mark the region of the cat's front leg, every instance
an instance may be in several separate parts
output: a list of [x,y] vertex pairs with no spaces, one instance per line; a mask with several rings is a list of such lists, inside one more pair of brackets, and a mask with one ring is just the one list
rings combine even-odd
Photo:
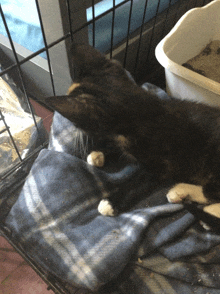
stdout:
[[[94,151],[90,153],[87,158],[87,163],[89,163],[89,164],[97,167],[101,167],[104,166],[105,158],[103,153],[99,151]],[[102,200],[101,200],[98,206],[98,209],[99,213],[105,216],[114,216],[115,214],[115,212],[109,200],[108,199],[104,199]]]
[[187,208],[189,212],[193,213],[196,217],[200,219],[200,223],[205,230],[209,230],[220,231],[220,203],[215,203],[211,204],[211,202],[204,196],[204,192],[207,192],[205,187],[183,183],[179,183],[169,190],[167,194],[167,198],[169,202],[174,203],[180,203],[186,201],[185,206],[188,201],[200,204],[205,205],[202,209],[204,213],[201,213],[201,209],[191,203]]
[[220,203],[215,203],[204,207],[203,210],[205,212],[217,218],[220,218]]
[[216,203],[208,205],[204,207],[203,206],[203,210],[207,215],[208,213],[208,218],[207,216],[202,220],[200,220],[200,223],[205,230],[212,230],[220,232],[220,203]]
[[172,187],[167,194],[167,198],[170,203],[180,203],[184,201],[185,200],[196,202],[200,204],[208,204],[208,200],[204,195],[202,186],[189,184],[183,183],[179,183]]

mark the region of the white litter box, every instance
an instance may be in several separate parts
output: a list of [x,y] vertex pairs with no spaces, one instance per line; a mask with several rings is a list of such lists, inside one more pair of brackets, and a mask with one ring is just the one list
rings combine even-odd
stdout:
[[156,58],[165,69],[166,82],[168,95],[169,94],[174,97],[199,101],[220,106],[220,83],[214,81],[190,70],[181,65],[197,55],[213,40],[220,40],[220,0],[216,0],[201,8],[191,9],[184,15],[181,18],[170,32],[156,47]]

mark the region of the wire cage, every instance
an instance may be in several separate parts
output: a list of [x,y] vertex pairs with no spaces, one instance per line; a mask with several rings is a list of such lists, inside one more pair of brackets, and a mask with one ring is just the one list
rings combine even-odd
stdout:
[[[184,13],[191,8],[202,6],[212,1],[202,0],[191,0],[165,1],[161,0],[153,1],[142,1],[142,8],[138,16],[140,20],[135,27],[135,11],[136,0],[112,1],[78,1],[68,0],[52,1],[58,10],[62,29],[58,37],[45,22],[45,18],[51,15],[45,15],[45,5],[49,5],[46,11],[50,9],[49,1],[35,0],[36,8],[43,40],[43,46],[38,50],[29,54],[25,57],[20,55],[19,50],[12,37],[3,8],[0,4],[1,18],[6,32],[7,46],[1,43],[1,52],[2,60],[0,60],[1,67],[0,78],[8,82],[12,77],[14,87],[22,93],[20,103],[22,103],[26,111],[33,121],[33,128],[38,141],[24,153],[23,146],[19,146],[17,138],[13,137],[12,127],[13,121],[6,120],[4,108],[0,108],[0,136],[7,137],[14,155],[15,160],[8,162],[0,174],[0,213],[2,220],[14,202],[35,158],[41,149],[46,148],[48,143],[47,135],[41,133],[41,126],[37,120],[31,99],[41,103],[41,98],[47,95],[56,95],[65,92],[73,74],[69,68],[68,48],[72,40],[84,41],[105,52],[108,57],[120,60],[126,69],[135,77],[136,81],[140,84],[146,80],[164,88],[165,84],[162,68],[155,59],[154,52],[156,45],[170,30]],[[85,293],[79,290],[70,289],[64,284],[43,270],[36,262],[26,255],[16,240],[12,240],[10,232],[2,221],[0,225],[0,234],[7,239],[18,252],[42,278],[55,293]],[[45,61],[47,68],[47,77],[45,81],[49,86],[42,84],[41,76],[38,72],[38,88],[34,82],[34,78],[31,73],[35,74],[35,70],[30,69],[42,52],[46,55]],[[122,36],[116,40],[115,34],[117,25],[118,11],[126,8],[127,15],[123,24],[125,28]],[[99,44],[98,35],[103,24],[108,19],[108,47]],[[59,61],[59,54],[65,54],[64,67],[57,70],[56,66]],[[98,13],[97,6],[105,2],[111,2],[109,7]],[[90,19],[84,17],[89,10],[91,15]],[[154,2],[154,14],[152,14],[151,2]],[[153,16],[147,17],[149,10]],[[66,81],[62,81],[63,71]]]

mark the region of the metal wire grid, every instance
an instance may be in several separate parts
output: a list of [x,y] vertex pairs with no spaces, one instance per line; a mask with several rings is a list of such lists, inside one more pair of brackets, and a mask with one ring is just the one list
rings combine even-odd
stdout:
[[[7,73],[10,74],[11,71],[17,68],[21,82],[21,89],[25,95],[25,99],[32,115],[35,126],[38,128],[28,95],[25,86],[24,78],[22,72],[21,65],[29,61],[41,53],[46,52],[49,70],[52,89],[54,96],[55,94],[54,79],[52,73],[49,50],[56,45],[63,41],[68,39],[73,40],[74,35],[91,24],[93,25],[93,46],[95,46],[95,25],[96,21],[108,13],[112,13],[111,41],[110,52],[110,57],[111,59],[114,48],[113,43],[114,35],[115,13],[116,9],[128,2],[130,2],[130,8],[126,41],[126,46],[123,65],[126,66],[127,61],[130,34],[130,30],[132,10],[134,0],[126,0],[116,5],[115,0],[113,0],[113,7],[97,17],[95,17],[95,1],[91,0],[93,19],[90,21],[75,29],[72,25],[70,6],[70,0],[65,0],[68,16],[69,32],[48,45],[47,41],[38,0],[35,0],[40,22],[44,43],[44,47],[25,58],[21,60],[18,59],[18,56],[12,40],[2,8],[0,3],[0,12],[8,37],[13,53],[15,59],[15,63],[0,72],[0,77]],[[43,279],[55,293],[70,293],[61,283],[43,271],[35,261],[26,256],[22,249],[14,242],[10,239],[10,232],[3,226],[0,230],[0,232],[17,251]],[[1,110],[0,111],[0,121],[2,121],[5,127],[1,130],[0,134],[7,132],[12,142],[18,156],[20,162],[15,165],[5,174],[0,179],[2,181],[8,177],[16,170],[27,162],[31,158],[35,156],[41,149],[47,146],[48,142],[42,142],[42,145],[36,149],[26,158],[22,158],[15,141],[10,131],[10,126],[7,125]],[[138,46],[136,56],[135,72],[136,72],[140,61],[140,50],[145,22],[144,22],[147,9],[148,9],[148,0],[145,0],[145,7],[143,13],[142,23],[140,28]],[[159,8],[161,0],[158,0],[156,14],[153,20],[153,26],[150,39],[148,40],[149,44],[149,48],[147,54],[147,59],[149,58],[151,43],[153,39],[155,26],[157,22]],[[169,5],[166,12],[164,27],[160,37],[162,38],[165,32],[166,23],[169,18],[169,12],[172,0],[169,0]],[[203,0],[194,0],[194,8],[198,5],[202,6],[211,1]],[[177,9],[174,23],[177,21],[178,9]],[[183,1],[188,2],[184,0],[179,0],[179,6]],[[78,291],[74,292],[78,294]]]
[[[44,42],[44,47],[25,58],[21,60],[19,60],[3,11],[0,3],[0,12],[8,37],[13,53],[15,59],[15,63],[0,72],[0,77],[7,73],[17,68],[21,83],[21,89],[23,92],[35,125],[37,130],[39,131],[29,98],[25,86],[24,78],[21,67],[25,63],[29,61],[41,53],[46,52],[49,70],[52,89],[54,95],[56,95],[50,59],[50,54],[49,50],[56,45],[65,40],[69,39],[73,40],[75,34],[92,24],[93,26],[93,46],[95,46],[95,24],[97,20],[109,13],[112,13],[111,41],[110,52],[110,57],[111,59],[114,48],[113,43],[114,36],[115,14],[116,9],[128,2],[130,3],[130,7],[127,31],[127,36],[125,41],[126,45],[124,57],[124,67],[126,67],[129,44],[132,9],[134,0],[125,0],[116,5],[115,0],[113,0],[113,7],[96,17],[95,16],[95,0],[91,0],[93,19],[90,21],[75,29],[72,25],[70,6],[70,0],[65,0],[68,16],[69,32],[51,43],[48,44],[46,37],[38,0],[35,0]],[[0,177],[1,182],[4,180],[10,175],[35,155],[49,143],[47,142],[42,142],[42,145],[35,150],[28,156],[26,158],[22,158],[15,141],[10,131],[10,126],[7,125],[1,110],[0,111],[0,121],[2,121],[5,127],[0,132],[0,134],[7,132],[19,159],[19,163],[17,163],[8,171],[4,175]],[[147,9],[148,9],[148,0],[146,0],[143,15],[141,27],[139,29],[139,39],[136,53],[135,72],[137,72],[138,64],[141,60],[140,51],[142,40],[142,38],[145,22],[144,22]],[[148,41],[149,43],[147,54],[147,59],[148,61],[151,46],[157,21],[159,8],[162,0],[157,1],[156,15],[153,20],[152,32]],[[165,32],[166,23],[169,18],[169,11],[171,7],[171,0],[169,0],[169,5],[167,9],[163,29],[160,38],[162,38]],[[197,5],[201,6],[212,1],[202,0],[195,0],[193,4],[190,8]],[[179,6],[182,2],[186,2],[186,10],[190,9],[189,8],[186,0],[179,0]],[[174,23],[177,21],[178,11],[177,7]]]
[[[68,14],[68,19],[69,29],[68,33],[59,38],[53,42],[48,44],[43,23],[39,4],[38,0],[35,0],[37,10],[39,17],[40,24],[44,43],[44,47],[25,58],[19,60],[2,8],[0,3],[0,12],[11,47],[15,59],[15,63],[0,72],[0,77],[7,73],[17,68],[21,84],[21,89],[23,92],[35,125],[38,130],[38,128],[32,107],[25,87],[24,77],[22,71],[21,66],[43,52],[46,52],[51,84],[53,95],[56,95],[52,70],[49,50],[56,45],[65,40],[69,39],[73,40],[74,35],[82,30],[92,24],[93,30],[93,46],[95,46],[95,24],[97,20],[110,13],[112,13],[112,20],[110,50],[110,57],[111,59],[114,48],[113,43],[114,37],[115,15],[115,10],[130,1],[130,7],[127,31],[126,43],[123,64],[125,68],[128,61],[128,53],[132,11],[134,0],[125,0],[116,5],[115,0],[113,0],[113,6],[102,14],[96,17],[95,14],[95,1],[91,0],[92,12],[93,17],[92,20],[85,23],[76,29],[72,25],[70,6],[70,0],[65,0]],[[0,122],[1,120],[6,127],[0,133],[7,132],[11,140],[19,159],[19,162],[0,178],[2,181],[28,160],[32,155],[22,159],[21,155],[17,147],[14,139],[10,131],[10,127],[6,123],[3,114],[0,109]],[[142,23],[140,27],[139,38],[136,54],[136,58],[134,75],[136,76],[138,65],[141,59],[140,52],[145,21],[145,17],[149,2],[150,1],[146,0],[143,14]],[[150,38],[148,39],[149,44],[147,54],[147,61],[149,57],[151,45],[154,35],[154,31],[157,21],[159,8],[162,0],[157,1],[156,15],[153,21],[153,26]],[[167,21],[169,18],[169,12],[172,0],[169,0],[169,5],[166,12],[163,31],[160,37],[162,38],[164,34]],[[46,146],[48,142],[42,142],[42,146],[33,152],[33,155]],[[197,6],[199,1],[201,7],[201,1],[195,0],[193,6]],[[202,5],[211,1],[202,0]],[[176,17],[179,10],[177,8]],[[184,2],[180,0],[179,3]]]

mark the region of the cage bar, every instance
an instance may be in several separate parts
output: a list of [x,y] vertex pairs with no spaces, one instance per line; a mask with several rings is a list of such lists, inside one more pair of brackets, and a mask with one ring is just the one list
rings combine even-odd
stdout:
[[[91,20],[87,22],[83,24],[83,25],[72,31],[67,33],[63,36],[59,38],[53,42],[47,44],[47,48],[45,47],[42,48],[25,58],[20,61],[18,61],[18,65],[21,65],[32,59],[42,53],[46,51],[46,49],[49,49],[55,46],[61,42],[69,38],[71,38],[71,35],[74,35],[82,30],[91,24],[93,24],[93,20]],[[116,5],[115,4],[115,8],[111,8],[95,18],[95,20],[97,20],[108,14],[114,10],[115,9],[116,10],[117,8],[130,1],[131,0],[126,0],[122,2]],[[17,64],[14,64],[12,65],[0,72],[0,76],[1,76],[7,73],[17,67]]]
[[[36,128],[38,131],[38,128],[35,117],[33,111],[33,110],[28,97],[27,94],[25,87],[22,71],[20,66],[17,54],[11,36],[6,20],[4,14],[2,10],[1,3],[0,6],[0,13],[6,30],[9,40],[16,62],[16,64],[15,66],[17,67],[20,79],[23,92],[30,111],[32,115],[33,120]],[[13,143],[14,145],[14,142]],[[19,157],[20,159],[20,156]]]
[[[47,139],[44,143],[43,143],[27,156],[24,158],[22,159],[21,157],[21,162],[14,165],[10,170],[0,177],[1,180],[3,180],[5,179],[18,169],[21,167],[26,163],[33,157],[37,154],[43,149],[47,147],[49,142],[48,141]],[[16,144],[15,145],[16,147],[14,148],[17,148]],[[14,140],[13,141],[14,143]]]
[[38,0],[35,0],[36,6],[38,13],[41,29],[42,34],[44,43],[45,45],[45,49],[47,57],[49,70],[50,74],[51,84],[53,92],[53,95],[56,95],[55,90],[54,80],[53,77],[51,63],[50,58],[49,51],[46,38],[44,27],[42,19],[41,12],[39,6]]
[[172,0],[169,0],[169,5],[167,9],[165,18],[164,25],[161,35],[160,39],[161,38],[162,39],[163,38],[165,34],[166,28],[168,17],[170,11],[171,3]]
[[[40,54],[46,51],[46,49],[45,47],[37,51],[25,58],[18,62],[18,64],[19,66],[29,61]],[[52,42],[46,47],[49,49],[53,47],[63,41],[72,36],[71,35],[70,33],[69,33],[61,37],[53,42]],[[0,72],[0,76],[2,76],[12,70],[17,67],[17,64],[14,64],[12,65]],[[78,29],[74,32],[75,33],[82,29],[82,27]],[[83,27],[84,28],[86,25],[83,26]]]
[[131,0],[130,7],[129,15],[128,26],[127,32],[126,45],[124,60],[123,66],[126,67],[127,58],[128,50],[129,38],[130,30],[131,20],[132,12],[133,4],[133,0]]
[[71,15],[70,4],[69,0],[66,0],[66,3],[68,14],[69,30],[71,39],[72,42],[73,40],[72,25]]
[[92,18],[93,32],[93,47],[95,47],[95,20],[96,22],[95,15],[95,4],[94,0],[92,0]]
[[[93,46],[97,45],[95,41],[96,34],[95,29],[96,21],[108,14],[112,13],[111,35],[110,46],[110,58],[112,58],[114,50],[114,34],[116,9],[123,6],[126,3],[130,2],[130,7],[127,31],[125,42],[124,67],[128,64],[128,57],[129,43],[131,36],[131,24],[133,4],[133,0],[126,0],[116,5],[116,1],[113,0],[113,6],[102,14],[98,16],[95,15],[95,0],[91,0],[92,6],[92,20],[83,24],[78,28],[73,28],[71,17],[70,2],[69,0],[65,0],[68,16],[69,32],[65,33],[62,37],[58,38],[53,42],[47,43],[43,22],[38,0],[35,0],[40,22],[41,29],[44,42],[44,47],[25,58],[19,61],[4,15],[0,4],[0,13],[4,23],[8,36],[15,59],[15,63],[0,72],[0,77],[14,69],[18,69],[23,91],[25,95],[25,98],[30,108],[36,127],[37,125],[35,118],[29,99],[25,90],[25,82],[22,73],[21,66],[43,52],[46,52],[47,56],[51,86],[55,96],[55,85],[50,56],[50,49],[62,42],[69,39],[73,40],[75,34],[79,32],[91,24],[93,25]],[[0,224],[0,232],[11,244],[19,253],[34,269],[43,279],[48,284],[51,289],[57,293],[70,293],[65,287],[54,279],[52,279],[39,267],[37,263],[28,257],[22,249],[11,236],[10,232]],[[4,128],[0,131],[0,135],[6,132],[8,133],[19,158],[19,162],[17,163],[1,177],[1,181],[6,181],[16,171],[22,167],[35,157],[42,149],[47,147],[49,141],[45,141],[42,145],[38,147],[26,157],[22,159],[15,141],[10,131],[10,127],[6,123],[3,115],[0,109],[0,119],[4,124]],[[137,52],[135,58],[135,77],[138,71],[138,66],[142,57],[141,49],[143,41],[143,34],[145,27],[145,19],[149,1],[146,0],[143,15],[141,26],[138,29],[139,35],[139,39],[137,43]],[[150,37],[148,40],[148,50],[146,54],[147,63],[149,59],[155,32],[155,28],[157,23],[159,14],[160,0],[157,1],[156,15],[152,21],[153,24]],[[165,14],[164,26],[161,35],[161,39],[166,32],[166,28],[169,17],[171,5],[171,0],[169,0],[169,5]],[[179,8],[183,2],[187,5],[187,1],[183,0],[176,3],[176,9],[175,21],[177,20]],[[198,1],[194,0],[193,5],[194,6],[198,5]],[[206,3],[212,1],[203,0],[203,6]]]
[[151,35],[149,42],[149,46],[147,54],[147,58],[146,58],[148,61],[149,57],[149,56],[151,48],[150,43],[151,45],[154,36],[155,26],[157,22],[158,13],[160,5],[160,0],[158,0],[157,8],[156,10],[156,14],[155,16],[153,25]]
[[112,20],[111,35],[111,41],[110,54],[110,58],[112,58],[113,46],[114,37],[114,33],[115,17],[115,0],[113,0],[113,7],[112,16]]
[[148,4],[148,0],[146,0],[145,3],[145,5],[143,15],[142,22],[140,30],[139,39],[137,50],[136,59],[135,65],[134,76],[136,80],[137,69],[138,67],[139,58],[141,43],[142,39],[142,35],[145,22],[145,18]]
[[20,161],[22,162],[22,158],[19,151],[17,146],[12,135],[10,131],[10,127],[7,125],[1,110],[0,111],[0,118],[3,122],[5,126],[5,131],[7,131],[10,138],[15,149],[17,154]]

